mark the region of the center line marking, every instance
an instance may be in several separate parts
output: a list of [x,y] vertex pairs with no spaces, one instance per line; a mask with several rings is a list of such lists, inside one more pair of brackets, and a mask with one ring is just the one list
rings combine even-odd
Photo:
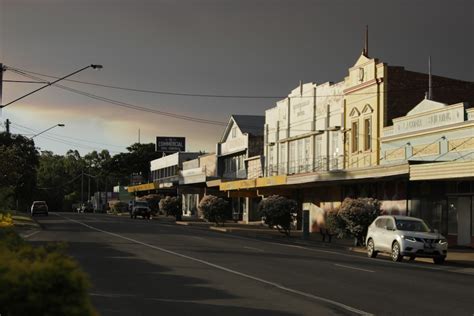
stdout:
[[357,270],[367,272],[373,273],[376,271],[368,270],[364,269],[350,266],[338,264],[333,264],[336,266],[337,266],[345,268]]
[[319,301],[327,303],[341,308],[359,315],[374,315],[336,301],[304,292],[295,289],[289,288],[274,282],[269,281],[231,269],[203,260],[169,250],[133,239],[125,236],[100,229],[81,222],[55,213],[52,214],[76,223],[96,231],[133,242],[168,254],[183,258],[209,266],[217,269],[262,283],[268,285],[272,286],[281,290],[296,294]]

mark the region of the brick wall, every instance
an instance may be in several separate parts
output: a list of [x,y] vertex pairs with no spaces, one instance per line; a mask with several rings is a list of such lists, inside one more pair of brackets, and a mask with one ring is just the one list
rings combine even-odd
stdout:
[[[413,107],[423,100],[428,89],[428,74],[420,73],[406,70],[402,67],[388,66],[387,76],[386,80],[387,84],[387,108],[385,113],[384,126],[392,125],[392,119],[406,115]],[[462,102],[468,102],[470,107],[474,106],[474,82],[470,82],[443,77],[437,76],[432,76],[432,82],[433,100],[439,102],[450,104]]]

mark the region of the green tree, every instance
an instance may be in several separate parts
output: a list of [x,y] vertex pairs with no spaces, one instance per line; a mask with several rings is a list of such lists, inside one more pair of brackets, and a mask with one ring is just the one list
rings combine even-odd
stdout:
[[20,135],[14,135],[4,132],[0,134],[0,196],[5,198],[3,208],[13,208],[16,200],[18,203],[19,210],[26,210],[32,201],[34,191],[36,184],[36,169],[38,165],[38,153],[32,140]]
[[177,197],[173,197],[167,196],[159,201],[160,210],[166,214],[166,216],[175,216],[176,220],[179,221],[182,219],[182,208],[181,199]]
[[365,237],[367,234],[368,226],[382,213],[380,208],[381,204],[377,199],[369,198],[358,198],[354,199],[350,198],[345,198],[339,209],[338,215],[345,225],[346,226],[340,229],[344,229],[354,237],[356,245],[363,245]]
[[275,227],[281,232],[290,237],[291,228],[291,224],[293,220],[293,216],[292,214],[296,212],[297,205],[296,201],[287,198],[282,196],[274,195],[261,201],[259,205],[259,211],[266,224],[271,228]]
[[222,198],[211,195],[205,195],[199,204],[199,207],[207,221],[214,222],[216,226],[220,223],[224,225],[227,212],[229,208],[229,203]]

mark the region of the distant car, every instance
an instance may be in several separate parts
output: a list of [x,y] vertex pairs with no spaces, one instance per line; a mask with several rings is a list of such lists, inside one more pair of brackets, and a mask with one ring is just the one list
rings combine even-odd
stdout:
[[417,218],[405,216],[378,216],[369,227],[366,239],[368,257],[375,258],[379,252],[390,253],[392,261],[402,261],[404,256],[409,257],[411,261],[417,257],[424,257],[433,258],[434,264],[443,264],[447,255],[448,245],[446,238],[435,230],[430,229],[428,225],[422,220]]
[[45,201],[35,201],[32,203],[31,210],[31,216],[34,216],[38,214],[45,214],[47,217],[48,213],[48,207]]
[[130,217],[135,218],[136,220],[137,216],[141,216],[143,218],[151,219],[152,213],[147,201],[134,201],[132,205],[132,208],[130,212]]

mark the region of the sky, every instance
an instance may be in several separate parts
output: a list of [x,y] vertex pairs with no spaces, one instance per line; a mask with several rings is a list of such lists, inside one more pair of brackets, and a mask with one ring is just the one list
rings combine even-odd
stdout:
[[[369,55],[391,65],[398,65],[414,71],[427,72],[427,59],[431,54],[433,74],[474,82],[474,2],[470,0],[403,0],[399,1],[371,0],[154,0],[0,0],[0,60],[4,65],[51,76],[63,76],[90,64],[102,64],[103,70],[85,70],[69,79],[137,89],[181,93],[277,97],[273,98],[220,98],[177,96],[126,91],[62,81],[64,86],[103,97],[151,109],[154,114],[114,105],[55,87],[49,87],[3,109],[0,120],[12,120],[12,132],[32,135],[59,123],[65,124],[35,138],[36,146],[62,155],[69,149],[77,149],[81,154],[105,148],[113,154],[125,151],[127,146],[138,141],[140,132],[140,142],[155,142],[155,136],[185,136],[187,150],[214,152],[231,114],[264,115],[265,110],[274,106],[276,101],[298,86],[299,81],[323,83],[328,81],[339,82],[359,57],[364,44],[365,25],[369,25]],[[36,88],[39,84],[3,83],[3,104]],[[158,115],[156,110],[218,122],[205,124]],[[3,79],[31,80],[7,70]]]

